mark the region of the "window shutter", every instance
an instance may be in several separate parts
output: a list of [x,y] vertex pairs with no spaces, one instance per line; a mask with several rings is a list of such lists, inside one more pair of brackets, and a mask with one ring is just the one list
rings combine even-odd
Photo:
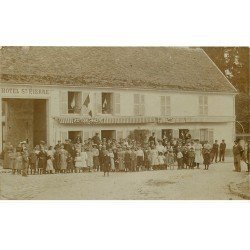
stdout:
[[139,94],[134,94],[134,115],[137,116],[139,115],[140,109],[139,111],[140,102],[139,98],[140,98]]
[[115,115],[120,115],[120,93],[115,93],[114,96],[115,102],[114,107],[115,105]]
[[191,134],[191,139],[195,139],[195,131],[196,130],[193,129],[189,130],[190,136]]
[[179,130],[174,129],[173,132],[173,138],[179,138]]
[[61,142],[64,143],[67,138],[68,140],[68,132],[62,131],[60,133]]
[[102,113],[102,97],[101,93],[94,93],[95,105],[95,114],[97,115]]
[[116,131],[116,139],[117,141],[121,139],[123,139],[123,132],[121,129],[120,131]]
[[200,130],[198,129],[194,129],[193,132],[193,137],[191,138],[196,139],[200,139]]
[[145,113],[145,96],[143,95],[141,95],[140,111],[140,115],[142,115],[142,117]]
[[202,106],[203,106],[203,96],[199,96],[199,105]]
[[60,91],[60,114],[68,114],[68,91],[62,91],[64,90]]
[[161,115],[164,116],[165,116],[165,96],[161,96]]
[[207,115],[208,115],[208,106],[204,106],[204,113],[202,114]]

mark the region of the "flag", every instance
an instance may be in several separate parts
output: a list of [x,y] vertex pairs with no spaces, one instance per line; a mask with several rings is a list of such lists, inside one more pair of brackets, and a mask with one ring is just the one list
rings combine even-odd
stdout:
[[74,95],[70,105],[72,109],[76,106],[75,97],[75,95]]
[[89,109],[90,99],[90,95],[88,94],[83,104],[84,107],[85,105],[86,109],[86,110],[91,117],[92,117],[92,112],[90,108]]
[[90,101],[89,93],[83,104],[85,106],[88,108]]

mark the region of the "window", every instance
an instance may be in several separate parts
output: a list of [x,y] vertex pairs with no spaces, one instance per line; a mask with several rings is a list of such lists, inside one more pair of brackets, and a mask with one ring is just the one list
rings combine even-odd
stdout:
[[208,97],[206,96],[199,96],[199,115],[208,115]]
[[134,94],[134,115],[137,116],[143,116],[145,113],[145,99],[144,95],[138,94]]
[[164,116],[169,116],[171,112],[170,105],[170,96],[161,96],[161,115]]
[[113,110],[113,94],[111,93],[102,93],[102,114],[112,114]]
[[79,114],[81,113],[82,105],[82,93],[80,92],[68,92],[68,114]]
[[213,144],[214,139],[213,136],[214,132],[213,134],[213,129],[200,129],[200,142],[203,143],[206,141],[207,141],[211,144]]

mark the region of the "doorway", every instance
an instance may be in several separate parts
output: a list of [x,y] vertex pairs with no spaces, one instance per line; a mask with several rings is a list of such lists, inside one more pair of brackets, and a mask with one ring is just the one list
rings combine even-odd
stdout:
[[101,139],[105,138],[107,140],[111,139],[111,140],[116,138],[116,131],[114,130],[101,130]]
[[11,98],[2,99],[5,103],[5,128],[3,132],[3,138],[5,138],[5,142],[11,142],[15,147],[22,141],[27,141],[31,149],[36,145],[42,140],[46,142],[47,140],[47,100],[43,99],[25,99]]
[[78,139],[81,143],[82,141],[82,133],[83,135],[82,131],[68,131],[68,139],[69,139],[74,143],[78,142],[77,141]]
[[171,129],[162,129],[162,139],[167,139],[169,142],[172,138],[173,140],[173,130]]

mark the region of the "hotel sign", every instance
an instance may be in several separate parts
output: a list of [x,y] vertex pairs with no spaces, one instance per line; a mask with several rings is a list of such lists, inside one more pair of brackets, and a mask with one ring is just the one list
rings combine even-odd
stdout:
[[12,95],[24,95],[28,96],[45,95],[49,95],[50,91],[48,89],[32,88],[27,88],[9,87],[1,87],[0,90],[1,94]]

